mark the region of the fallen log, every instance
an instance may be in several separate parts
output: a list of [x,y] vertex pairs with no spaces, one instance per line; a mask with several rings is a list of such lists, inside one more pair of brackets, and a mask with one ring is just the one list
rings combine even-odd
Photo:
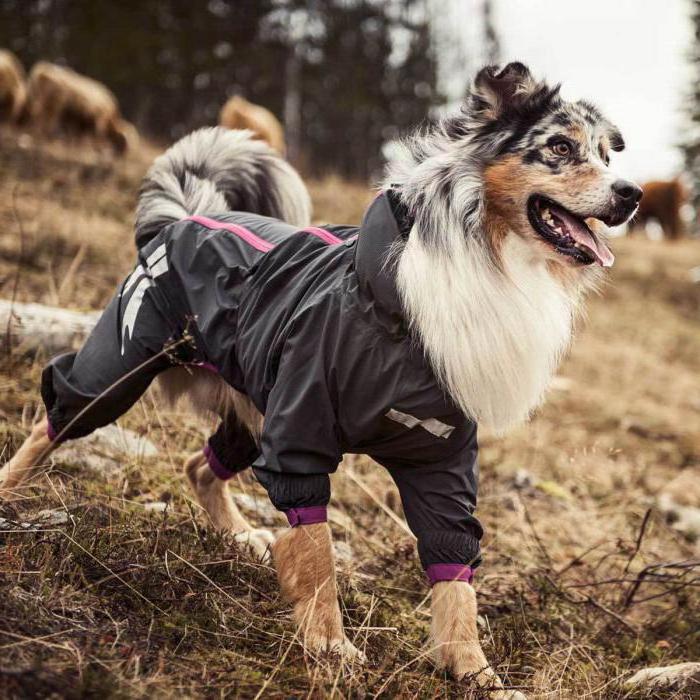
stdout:
[[34,303],[23,303],[0,299],[0,348],[3,350],[31,354],[41,350],[50,355],[69,350],[77,350],[98,320],[101,312],[80,312]]

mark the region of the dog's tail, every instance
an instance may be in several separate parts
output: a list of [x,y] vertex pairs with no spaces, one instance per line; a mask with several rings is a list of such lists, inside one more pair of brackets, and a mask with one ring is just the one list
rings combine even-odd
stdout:
[[245,211],[277,218],[300,227],[309,226],[311,217],[311,202],[309,194],[297,171],[265,143],[254,139],[251,131],[215,127],[199,129],[182,138],[155,160],[148,172],[141,187],[136,216],[136,244],[139,249],[155,236],[163,226],[195,214],[221,214],[232,210]]

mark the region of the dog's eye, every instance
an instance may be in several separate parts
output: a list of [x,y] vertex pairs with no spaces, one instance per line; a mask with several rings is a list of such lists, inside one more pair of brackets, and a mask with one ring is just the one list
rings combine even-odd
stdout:
[[571,151],[571,147],[569,143],[565,141],[561,140],[562,141],[557,141],[551,145],[552,150],[556,155],[565,157],[570,155]]

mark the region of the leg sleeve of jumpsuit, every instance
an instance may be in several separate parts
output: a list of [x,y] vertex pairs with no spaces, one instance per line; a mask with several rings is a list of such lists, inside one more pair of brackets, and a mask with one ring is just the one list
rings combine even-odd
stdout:
[[166,353],[161,353],[173,334],[173,330],[155,306],[149,280],[145,276],[137,277],[138,267],[110,302],[82,347],[77,353],[66,353],[52,359],[43,371],[41,393],[46,407],[50,437],[61,441],[81,437],[115,420],[128,410],[142,395],[156,375],[171,364]]
[[227,479],[251,466],[260,457],[260,449],[255,439],[248,429],[240,423],[234,415],[228,415],[223,418],[217,430],[209,439],[204,449],[204,453],[211,469],[221,479]]
[[474,434],[473,441],[448,460],[429,464],[385,464],[398,487],[408,525],[417,538],[418,554],[431,584],[444,580],[471,580],[474,569],[481,563],[480,544],[483,530],[479,522],[473,514],[476,506],[478,471],[476,439]]

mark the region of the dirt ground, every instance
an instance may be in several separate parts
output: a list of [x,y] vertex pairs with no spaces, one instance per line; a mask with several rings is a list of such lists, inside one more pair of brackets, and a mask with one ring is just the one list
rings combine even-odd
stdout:
[[[159,446],[161,456],[128,458],[119,470],[95,471],[82,457],[54,455],[50,472],[20,501],[0,509],[0,697],[132,698],[191,697],[484,697],[467,682],[455,683],[434,670],[427,655],[429,597],[412,540],[391,515],[401,510],[393,487],[383,470],[362,457],[346,462],[333,477],[332,526],[340,554],[340,590],[348,634],[368,655],[365,666],[343,667],[332,661],[315,664],[305,657],[270,566],[212,532],[187,491],[180,469],[184,457],[202,444],[208,428],[185,412],[168,410],[150,393],[120,422]],[[530,423],[501,440],[482,434],[479,516],[485,526],[484,563],[476,576],[484,649],[507,683],[534,698],[687,697],[688,693],[645,695],[625,689],[623,682],[635,669],[700,659],[699,548],[691,533],[682,534],[656,504],[664,491],[680,504],[700,506],[700,284],[693,282],[690,269],[700,266],[700,239],[667,244],[638,236],[614,241],[617,262],[608,285],[588,306],[588,314],[544,406]],[[139,181],[153,153],[122,161],[68,146],[43,147],[0,131],[0,297],[87,310],[100,309],[133,263],[132,220]],[[38,409],[38,382],[44,358],[3,351],[0,356],[0,435],[4,462],[25,436]],[[372,193],[366,188],[332,179],[311,183],[317,221],[356,222]],[[271,512],[261,489],[245,474],[231,488],[248,496],[251,519],[283,526],[283,519]],[[48,508],[68,515],[55,525],[37,515]]]

